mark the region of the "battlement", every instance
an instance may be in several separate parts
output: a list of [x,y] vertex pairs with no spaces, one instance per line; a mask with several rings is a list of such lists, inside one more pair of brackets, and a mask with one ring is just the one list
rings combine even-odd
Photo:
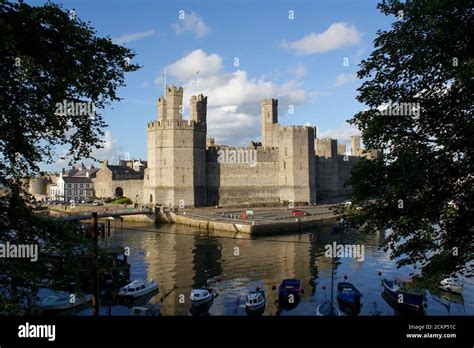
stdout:
[[167,120],[163,121],[152,121],[147,123],[148,130],[179,129],[203,130],[206,130],[206,124],[198,123],[192,120]]
[[263,99],[261,103],[262,107],[264,105],[272,104],[271,105],[277,106],[278,104],[278,100],[276,99],[270,98],[272,99]]
[[196,96],[196,95],[191,96],[190,101],[191,103],[196,102],[202,102],[207,103],[207,96],[202,95],[204,94],[200,94]]
[[177,87],[173,85],[170,87],[166,86],[166,96],[171,95],[183,96],[183,88],[181,87]]
[[280,126],[279,130],[286,133],[290,133],[291,132],[297,134],[302,134],[306,132],[310,127],[306,126],[296,125],[283,125],[285,126]]

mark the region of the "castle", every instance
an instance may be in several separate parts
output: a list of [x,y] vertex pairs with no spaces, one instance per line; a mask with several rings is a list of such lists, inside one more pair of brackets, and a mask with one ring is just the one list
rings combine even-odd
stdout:
[[172,207],[223,206],[242,205],[305,204],[342,201],[350,195],[350,188],[343,187],[353,166],[362,156],[373,158],[379,154],[373,152],[365,153],[360,149],[360,137],[352,137],[351,155],[346,154],[345,144],[338,145],[335,139],[317,139],[316,128],[309,126],[283,126],[278,123],[278,100],[265,98],[261,103],[262,143],[253,143],[247,147],[231,147],[215,144],[214,138],[207,138],[207,98],[201,94],[190,98],[190,120],[183,119],[183,87],[167,86],[164,94],[157,102],[158,118],[147,124],[147,160],[112,166],[105,160],[93,179],[95,196],[100,198],[124,196],[141,205],[152,205],[161,204]]

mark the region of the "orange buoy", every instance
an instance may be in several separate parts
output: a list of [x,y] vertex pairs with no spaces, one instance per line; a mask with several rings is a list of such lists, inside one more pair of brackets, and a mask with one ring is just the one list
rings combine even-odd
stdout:
[[382,275],[382,271],[379,270],[378,273],[379,277],[380,276]]
[[347,274],[344,275],[344,280],[347,280],[348,278]]
[[325,287],[327,286],[323,285],[322,288],[324,290],[327,288]]

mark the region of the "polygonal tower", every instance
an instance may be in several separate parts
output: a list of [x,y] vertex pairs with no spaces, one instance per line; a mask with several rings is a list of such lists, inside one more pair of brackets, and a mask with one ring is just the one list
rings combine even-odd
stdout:
[[207,200],[206,195],[206,138],[207,128],[206,124],[207,104],[207,98],[203,96],[191,97],[191,120],[183,120],[182,113],[183,88],[171,87],[166,86],[166,96],[158,98],[158,120],[148,123],[147,134],[148,166],[144,174],[144,203],[152,205],[159,204],[171,207],[189,207],[205,205]]
[[263,99],[261,103],[262,129],[262,145],[265,147],[276,147],[276,141],[275,139],[278,126],[278,100],[274,99]]

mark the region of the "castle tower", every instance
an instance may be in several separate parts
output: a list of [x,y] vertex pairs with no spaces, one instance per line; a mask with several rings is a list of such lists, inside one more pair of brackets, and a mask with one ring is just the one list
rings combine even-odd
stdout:
[[360,142],[360,136],[351,136],[351,155],[354,156],[359,156],[361,155]]
[[207,97],[204,97],[202,93],[197,96],[192,96],[190,100],[190,120],[193,121],[206,124],[207,120]]
[[261,103],[262,127],[262,145],[265,147],[276,147],[276,136],[278,121],[278,100],[274,99],[263,99]]
[[165,115],[167,116],[162,120],[175,121],[182,121],[183,99],[183,87],[176,88],[174,85],[170,87],[166,86],[166,94],[164,102],[164,110],[166,110]]
[[166,100],[163,96],[158,98],[158,104],[157,102],[158,112],[158,118],[156,118],[160,121],[165,121],[166,119]]
[[143,203],[152,205],[161,204],[170,207],[189,207],[205,205],[207,200],[206,193],[206,141],[207,127],[205,122],[207,111],[207,97],[201,96],[191,98],[191,121],[183,120],[181,115],[183,94],[183,87],[166,87],[166,98],[158,99],[158,110],[159,116],[158,121],[148,123],[147,132],[147,147],[148,165],[144,173],[144,199]]
[[286,126],[281,127],[275,126],[275,141],[278,147],[278,181],[280,202],[298,204],[302,203],[311,204],[316,202],[316,174],[314,144],[314,127]]

